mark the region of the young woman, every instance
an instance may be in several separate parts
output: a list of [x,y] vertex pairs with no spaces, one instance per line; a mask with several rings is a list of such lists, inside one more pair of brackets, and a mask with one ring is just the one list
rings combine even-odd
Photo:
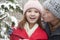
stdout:
[[[48,22],[46,23],[45,24],[45,29],[49,36],[49,40],[60,40],[60,0],[47,0],[46,3],[45,1],[43,5],[46,10],[42,10],[45,12],[42,12],[42,17],[45,22]],[[46,4],[47,4],[47,5],[46,6]]]
[[14,30],[13,31],[13,32],[10,37],[10,40],[48,40],[48,38],[46,32],[43,30],[41,22],[41,18],[40,9],[41,5],[37,0],[33,1],[31,0],[27,2],[24,6],[23,14],[24,16],[23,20],[20,22],[19,23],[18,28]]

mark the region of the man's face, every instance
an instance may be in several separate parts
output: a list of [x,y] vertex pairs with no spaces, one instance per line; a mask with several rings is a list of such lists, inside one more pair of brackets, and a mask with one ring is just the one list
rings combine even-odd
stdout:
[[44,10],[43,14],[42,12],[42,17],[45,22],[50,22],[54,20],[55,18],[55,17],[50,11],[46,9],[47,10]]

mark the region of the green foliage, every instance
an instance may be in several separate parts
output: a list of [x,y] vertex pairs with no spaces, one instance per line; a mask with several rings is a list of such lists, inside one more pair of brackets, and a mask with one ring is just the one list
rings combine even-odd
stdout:
[[23,13],[23,12],[20,7],[16,6],[16,11],[18,11],[22,13]]
[[14,0],[13,0],[9,0],[7,1],[14,2]]
[[2,6],[0,7],[4,9],[4,5],[0,5]]
[[13,9],[14,10],[13,6],[9,5],[10,9]]

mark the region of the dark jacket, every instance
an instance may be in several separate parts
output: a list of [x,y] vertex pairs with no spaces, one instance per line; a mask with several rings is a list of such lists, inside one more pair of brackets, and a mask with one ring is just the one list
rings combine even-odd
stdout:
[[44,23],[44,26],[46,27],[44,27],[49,37],[49,40],[60,40],[60,26],[53,32],[50,31],[50,27],[49,27],[48,23]]

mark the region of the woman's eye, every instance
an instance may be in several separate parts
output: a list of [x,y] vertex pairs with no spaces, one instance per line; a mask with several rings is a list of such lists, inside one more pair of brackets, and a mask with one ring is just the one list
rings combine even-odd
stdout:
[[29,12],[31,12],[31,10],[26,11]]
[[37,11],[35,11],[35,13],[40,13]]

